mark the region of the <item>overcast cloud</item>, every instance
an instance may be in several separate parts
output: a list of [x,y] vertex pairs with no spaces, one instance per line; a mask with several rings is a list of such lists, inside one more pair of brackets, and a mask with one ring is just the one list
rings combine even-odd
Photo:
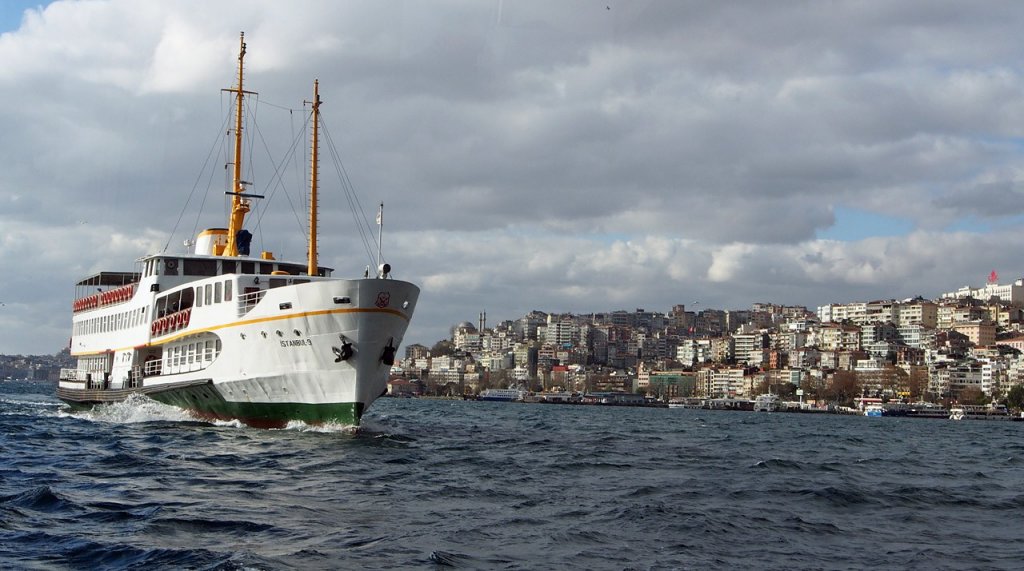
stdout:
[[[371,222],[377,202],[385,202],[384,253],[399,278],[419,283],[424,291],[406,341],[433,344],[453,325],[487,311],[490,324],[533,310],[584,312],[642,308],[737,309],[765,301],[804,305],[937,294],[979,283],[995,268],[1005,283],[1024,274],[1018,249],[1024,235],[1022,40],[1024,6],[1017,2],[724,2],[516,1],[217,2],[116,0],[54,3],[24,12],[21,25],[0,36],[0,353],[53,353],[68,343],[73,282],[95,271],[133,269],[134,259],[165,247],[178,252],[196,229],[226,225],[223,126],[228,104],[220,89],[233,86],[239,31],[247,32],[246,88],[258,92],[247,165],[255,192],[270,196],[250,220],[257,246],[289,259],[303,259],[304,101],[318,77],[330,136]],[[342,276],[359,276],[368,261],[342,192],[329,190],[322,212],[321,257]],[[853,210],[900,222],[904,228],[858,227],[857,235],[821,237]],[[335,165],[327,155],[321,163],[329,186]],[[298,156],[275,175],[296,140]]]

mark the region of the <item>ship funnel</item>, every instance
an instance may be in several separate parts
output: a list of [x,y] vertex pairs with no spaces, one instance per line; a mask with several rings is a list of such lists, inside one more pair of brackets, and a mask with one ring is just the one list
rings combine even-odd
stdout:
[[202,231],[197,237],[195,244],[195,254],[200,255],[222,255],[227,245],[228,231],[223,228],[214,228]]

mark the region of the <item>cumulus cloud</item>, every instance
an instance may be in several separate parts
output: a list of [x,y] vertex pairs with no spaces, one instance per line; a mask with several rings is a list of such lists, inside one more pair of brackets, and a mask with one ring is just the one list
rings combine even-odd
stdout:
[[[1009,277],[1021,272],[1008,244],[1020,237],[1008,223],[1022,212],[1017,126],[1024,122],[1018,34],[1024,11],[1016,2],[990,2],[983,10],[953,2],[861,2],[745,4],[668,2],[401,2],[251,1],[147,3],[113,0],[89,2],[59,1],[28,11],[20,27],[0,34],[0,157],[1,267],[17,276],[0,284],[3,330],[36,331],[33,335],[7,335],[0,352],[51,352],[65,340],[72,283],[94,269],[129,269],[134,258],[165,247],[177,252],[197,228],[224,225],[226,87],[233,85],[239,30],[246,30],[249,109],[247,168],[253,191],[269,195],[252,218],[257,242],[283,257],[303,258],[304,120],[313,78],[319,78],[330,139],[370,218],[378,200],[387,203],[384,252],[399,276],[423,284],[424,294],[408,340],[430,343],[447,334],[448,326],[487,310],[491,318],[513,318],[532,309],[583,312],[635,307],[657,309],[700,300],[700,307],[744,307],[757,300],[800,304],[922,294],[928,296],[981,280],[992,268]],[[321,233],[323,256],[342,275],[359,275],[373,257],[353,230],[346,195],[327,188]],[[819,239],[851,209],[909,221],[910,234],[850,241]],[[1005,223],[986,233],[954,231],[970,219]],[[321,163],[328,174],[335,168],[329,152]]]

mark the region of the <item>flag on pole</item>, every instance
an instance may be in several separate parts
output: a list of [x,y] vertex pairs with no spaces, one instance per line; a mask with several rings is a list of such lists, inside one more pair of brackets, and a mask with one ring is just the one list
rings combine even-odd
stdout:
[[376,217],[376,223],[379,225],[383,224],[382,223],[383,202],[381,203]]

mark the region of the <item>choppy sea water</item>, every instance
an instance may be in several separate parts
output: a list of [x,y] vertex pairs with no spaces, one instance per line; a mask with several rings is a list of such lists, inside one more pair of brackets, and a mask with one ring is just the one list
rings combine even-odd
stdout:
[[846,569],[875,568],[944,569],[1019,569],[1024,563],[1024,423],[943,420],[396,399],[377,400],[361,428],[260,430],[192,421],[179,411],[143,399],[87,413],[68,414],[53,396],[53,383],[0,381],[0,568],[25,569]]

